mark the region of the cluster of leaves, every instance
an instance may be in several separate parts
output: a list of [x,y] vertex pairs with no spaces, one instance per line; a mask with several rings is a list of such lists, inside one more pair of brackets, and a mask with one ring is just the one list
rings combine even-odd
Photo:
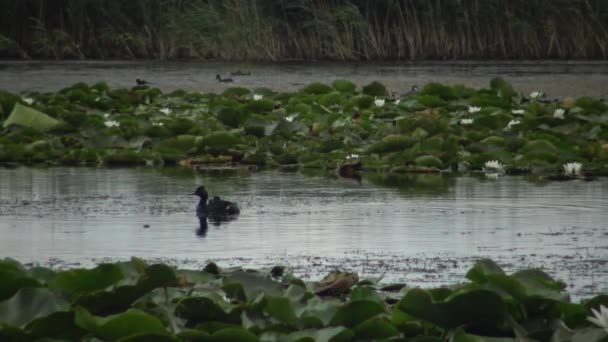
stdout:
[[436,341],[604,341],[608,339],[608,332],[586,321],[591,309],[608,304],[608,296],[601,295],[579,304],[570,303],[562,291],[564,285],[538,270],[526,270],[507,275],[491,260],[481,260],[465,275],[470,282],[449,287],[427,290],[406,287],[402,284],[381,285],[371,280],[359,280],[355,273],[333,272],[321,282],[305,282],[277,266],[270,270],[254,271],[237,268],[224,271],[211,262],[203,271],[177,270],[162,264],[149,265],[134,257],[130,262],[102,264],[92,269],[77,269],[57,271],[41,267],[25,268],[13,259],[0,260],[0,339],[6,341],[55,340],[186,341],[340,341],[363,340]]
[[382,83],[374,82],[359,90],[351,81],[337,80],[331,85],[312,83],[296,93],[279,93],[266,89],[229,88],[222,94],[208,94],[180,91],[165,94],[154,88],[110,89],[104,82],[90,86],[80,83],[55,93],[27,93],[22,97],[0,91],[0,119],[4,119],[4,133],[0,138],[0,162],[122,165],[155,164],[232,162],[267,167],[296,164],[307,168],[332,169],[342,164],[352,155],[357,155],[367,170],[402,172],[428,170],[480,170],[488,160],[498,160],[513,172],[545,171],[559,172],[563,163],[574,161],[582,162],[586,171],[605,173],[608,169],[608,106],[600,100],[585,97],[550,101],[520,95],[503,79],[494,79],[486,90],[429,83],[414,95],[391,97]]

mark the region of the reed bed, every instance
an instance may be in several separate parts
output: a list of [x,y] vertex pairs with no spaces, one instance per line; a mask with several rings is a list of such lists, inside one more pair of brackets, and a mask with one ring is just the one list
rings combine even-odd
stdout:
[[550,58],[605,59],[608,54],[608,1],[602,0],[289,0],[116,0],[112,1],[96,0],[5,0],[0,3],[0,57],[27,58],[83,59],[88,58],[108,59],[113,58],[255,60],[269,61],[286,60],[354,60],[489,59],[543,59]]

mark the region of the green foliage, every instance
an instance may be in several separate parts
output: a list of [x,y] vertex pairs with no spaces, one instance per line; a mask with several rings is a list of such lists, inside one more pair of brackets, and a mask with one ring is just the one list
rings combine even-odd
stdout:
[[0,120],[4,120],[10,114],[14,107],[16,102],[20,101],[20,100],[19,96],[17,96],[8,92],[1,90],[0,91]]
[[439,98],[447,101],[452,100],[458,98],[457,94],[452,87],[433,82],[424,86],[420,91],[420,95],[426,95],[435,96]]
[[228,127],[236,128],[243,125],[243,123],[248,119],[248,114],[236,108],[229,107],[227,108],[222,108],[219,112],[217,116],[218,120]]
[[314,82],[315,83],[311,83],[302,89],[302,92],[306,94],[310,94],[315,95],[325,94],[329,93],[333,91],[332,87],[322,83]]
[[387,89],[386,86],[381,83],[377,81],[374,81],[369,84],[362,87],[362,92],[363,94],[375,97],[376,96],[381,97],[388,96],[389,94]]
[[510,84],[503,79],[499,77],[500,78],[493,78],[490,83],[491,89],[495,91],[498,97],[511,98],[517,96],[517,92],[514,89],[511,84]]
[[368,148],[368,153],[384,153],[396,151],[401,151],[407,148],[413,146],[414,142],[413,138],[405,135],[400,135],[392,134],[386,136],[380,141],[372,145]]
[[353,82],[348,80],[339,79],[332,82],[332,84],[333,88],[337,90],[338,92],[348,94],[354,94],[356,91],[356,86]]
[[443,164],[440,159],[436,157],[427,155],[425,156],[421,156],[416,158],[415,161],[416,166],[427,167],[439,169],[443,169]]
[[34,129],[41,132],[47,131],[57,126],[59,122],[45,114],[34,109],[17,103],[8,118],[3,122],[3,127],[7,127],[11,125],[16,125]]
[[[77,84],[55,93],[30,93],[22,99],[11,94],[0,93],[0,101],[16,102],[10,118],[4,121],[0,144],[0,162],[4,163],[136,166],[161,162],[172,164],[191,158],[199,163],[230,162],[272,167],[297,163],[307,168],[329,169],[341,164],[349,153],[366,153],[374,155],[362,160],[366,168],[404,173],[417,171],[411,167],[417,157],[433,156],[442,162],[428,161],[428,167],[455,169],[460,163],[468,163],[472,169],[481,168],[486,160],[499,159],[511,169],[525,168],[540,172],[560,172],[563,163],[573,160],[582,161],[590,172],[606,172],[608,152],[603,148],[608,132],[605,128],[605,104],[590,97],[566,101],[569,109],[564,119],[553,118],[556,104],[534,101],[523,104],[504,80],[496,79],[491,82],[491,89],[478,90],[432,83],[423,87],[419,94],[402,100],[398,105],[390,100],[381,108],[374,104],[375,96],[357,93],[353,82],[337,79],[332,87],[315,82],[301,92],[276,94],[266,88],[254,91],[265,96],[254,101],[250,90],[237,87],[228,89],[221,95],[175,91],[167,95],[154,88],[112,89],[102,82],[90,88],[85,84]],[[376,82],[366,88],[368,93],[384,93],[384,86]],[[512,108],[525,108],[524,115],[512,114]],[[460,124],[463,118],[474,119],[470,126]],[[478,105],[482,110],[468,112],[468,107]],[[521,122],[507,129],[509,122],[515,119]],[[36,109],[20,104],[31,100]]]
[[[340,292],[343,300],[315,295],[307,290],[313,288],[338,289],[347,278],[356,281],[358,275],[346,272],[331,272],[323,281],[306,283],[294,277],[273,277],[269,270],[261,271],[225,270],[208,266],[205,271],[176,270],[162,264],[150,265],[135,258],[128,262],[101,265],[91,270],[79,269],[55,272],[38,268],[27,269],[14,260],[6,259],[0,262],[0,284],[13,284],[12,289],[0,303],[0,337],[7,340],[67,339],[74,340],[96,339],[134,341],[150,340],[159,341],[189,340],[220,341],[252,341],[267,340],[271,335],[286,340],[324,340],[331,341],[376,340],[407,338],[413,341],[436,341],[438,331],[448,331],[455,341],[498,341],[495,336],[504,336],[501,341],[514,340],[515,332],[529,336],[552,336],[559,333],[565,341],[600,341],[608,335],[586,320],[590,308],[597,308],[608,303],[605,295],[598,296],[580,304],[571,303],[563,291],[567,286],[539,270],[530,269],[508,274],[492,260],[479,260],[466,274],[467,282],[435,289],[406,289],[397,298],[379,290],[388,288],[372,283],[356,286],[348,293]],[[31,279],[34,283],[14,281],[20,277]],[[538,322],[553,322],[539,327]],[[333,296],[327,290],[323,296]]]
[[232,88],[228,88],[221,94],[226,97],[243,97],[248,95],[252,93],[251,92],[248,88],[238,87],[230,87]]

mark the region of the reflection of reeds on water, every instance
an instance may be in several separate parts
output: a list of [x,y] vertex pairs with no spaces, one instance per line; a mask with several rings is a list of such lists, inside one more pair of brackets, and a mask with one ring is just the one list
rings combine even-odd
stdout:
[[335,60],[493,58],[607,58],[608,52],[608,2],[602,0],[540,1],[516,0],[479,0],[445,1],[412,0],[390,1],[355,0],[306,1],[236,0],[219,1],[197,0],[164,1],[156,0],[125,0],[86,2],[79,0],[67,0],[52,5],[40,0],[7,0],[0,3],[0,48],[13,57],[82,58],[216,58],[229,60],[330,59]]

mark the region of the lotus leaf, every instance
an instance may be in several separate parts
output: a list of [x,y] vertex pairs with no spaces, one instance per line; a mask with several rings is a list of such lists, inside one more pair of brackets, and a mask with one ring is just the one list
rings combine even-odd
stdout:
[[350,94],[354,94],[356,91],[356,86],[353,82],[348,80],[339,79],[332,82],[332,87],[341,93]]
[[292,303],[289,298],[283,297],[279,297],[265,296],[264,312],[270,316],[278,321],[289,325],[293,325],[296,321],[296,317],[294,309]]
[[75,315],[73,312],[68,312],[60,311],[51,314],[45,317],[36,319],[29,323],[25,328],[34,340],[38,340],[46,338],[69,340],[77,340],[86,333],[84,330],[77,326],[74,321]]
[[240,310],[236,309],[230,310],[227,303],[224,302],[218,295],[211,297],[190,297],[182,299],[177,305],[175,312],[176,316],[187,320],[189,326],[193,326],[198,323],[214,321],[233,323],[240,323]]
[[248,88],[238,87],[230,87],[232,88],[228,88],[221,94],[226,97],[243,97],[248,95],[252,93],[251,92]]
[[431,82],[426,85],[418,92],[422,95],[428,95],[435,96],[447,101],[456,99],[457,97],[456,93],[452,87],[444,85],[437,83]]
[[374,317],[363,322],[356,326],[353,330],[356,339],[361,340],[372,340],[385,339],[399,335],[399,332],[386,318]]
[[331,320],[329,325],[336,326],[342,325],[348,327],[354,327],[367,320],[368,319],[385,312],[384,305],[375,301],[367,300],[356,300],[348,303],[339,308]]
[[35,278],[31,277],[21,264],[14,260],[7,258],[0,261],[0,284],[0,301],[5,300],[13,296],[19,289],[29,287],[37,287],[41,285],[39,283]]
[[383,97],[389,95],[388,91],[385,85],[377,81],[374,81],[362,87],[362,93],[366,95],[373,96]]
[[507,313],[506,305],[501,298],[496,293],[486,290],[469,290],[453,294],[445,300],[439,301],[434,301],[429,292],[418,289],[412,289],[405,295],[399,303],[399,309],[417,318],[425,320],[444,328],[454,328],[463,325],[470,327],[482,327],[486,330],[496,329],[502,325]]
[[57,294],[46,288],[41,288],[23,287],[10,298],[4,301],[0,302],[0,324],[5,324],[17,327],[23,327],[28,323],[38,318],[44,317],[57,312],[66,311],[69,309],[69,303],[63,298]]
[[257,297],[261,292],[271,296],[282,296],[283,291],[280,285],[271,279],[259,273],[255,272],[236,271],[231,273],[228,277],[224,278],[224,284],[233,283],[240,283],[245,291],[246,297],[250,301]]
[[119,314],[105,317],[97,317],[92,315],[84,308],[77,307],[75,310],[75,321],[78,326],[94,334],[95,336],[103,339],[114,340],[136,336],[142,334],[150,334],[169,335],[161,321],[155,317],[135,309],[131,309]]
[[124,277],[120,268],[112,264],[102,264],[93,269],[77,269],[59,273],[55,278],[50,281],[49,286],[52,289],[63,291],[70,297],[74,297],[79,294],[86,293],[102,289],[115,284]]
[[543,139],[537,139],[539,140],[534,140],[527,143],[522,147],[521,152],[525,154],[529,158],[538,159],[548,161],[553,161],[557,159],[558,154],[558,150],[555,145],[548,141]]
[[305,341],[320,342],[335,342],[350,341],[353,339],[354,335],[352,331],[343,327],[328,327],[330,328],[319,329],[315,329],[303,330],[289,334],[285,341],[294,342],[301,342]]
[[19,103],[16,103],[13,110],[8,118],[3,122],[3,127],[7,127],[11,125],[16,125],[31,128],[41,132],[47,131],[55,127],[59,124],[59,121],[47,115],[32,108],[23,105]]
[[0,90],[0,120],[3,119],[9,115],[10,111],[14,108],[15,104],[21,100],[20,97],[5,91]]
[[330,92],[332,93],[325,94],[320,96],[318,100],[319,104],[320,104],[327,107],[334,106],[342,106],[345,104],[347,100],[338,92]]
[[324,84],[316,82],[308,85],[304,88],[301,90],[306,94],[310,94],[317,95],[329,93],[333,91],[333,88],[325,84]]
[[367,152],[370,153],[384,153],[396,151],[401,151],[407,148],[412,146],[414,143],[414,138],[404,135],[391,134],[384,137],[381,141],[374,144],[370,146]]
[[439,169],[443,169],[443,164],[441,160],[436,157],[428,155],[424,156],[416,157],[415,162],[416,166],[427,167]]
[[517,92],[513,89],[512,85],[507,82],[503,79],[499,77],[500,78],[493,78],[490,83],[491,89],[496,91],[498,97],[511,98],[517,96]]
[[438,96],[432,95],[419,95],[415,97],[415,99],[418,104],[426,108],[434,108],[443,107],[447,105],[447,102]]

